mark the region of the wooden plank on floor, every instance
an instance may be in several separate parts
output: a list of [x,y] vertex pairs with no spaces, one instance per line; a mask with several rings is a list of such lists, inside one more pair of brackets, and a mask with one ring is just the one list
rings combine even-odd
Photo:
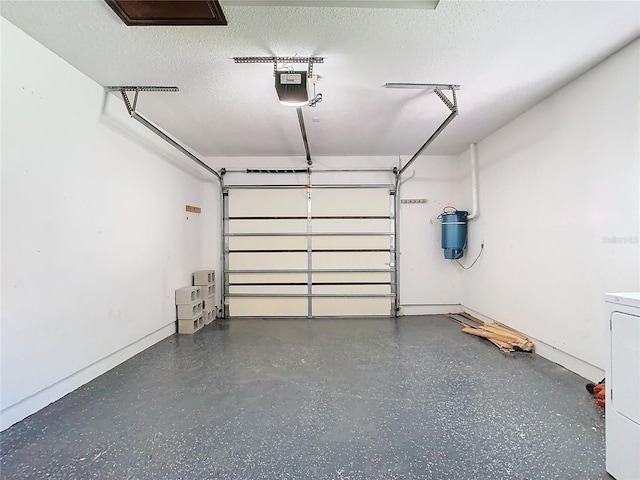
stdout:
[[488,340],[495,345],[502,351],[506,353],[510,353],[516,350],[509,344],[490,339],[486,339]]
[[513,332],[507,330],[502,328],[496,327],[492,325],[484,325],[480,329],[487,331],[503,336],[508,337],[514,340],[514,341],[523,340],[523,338]]
[[462,329],[462,332],[472,335],[478,336],[495,340],[510,343],[510,337],[503,336],[498,334],[480,329],[466,327]]
[[459,324],[466,327],[477,327],[477,325],[467,319],[459,314],[454,313],[450,313],[445,315],[446,316],[454,321]]
[[461,312],[458,314],[470,320],[479,325],[485,325],[485,322],[477,318],[466,312]]

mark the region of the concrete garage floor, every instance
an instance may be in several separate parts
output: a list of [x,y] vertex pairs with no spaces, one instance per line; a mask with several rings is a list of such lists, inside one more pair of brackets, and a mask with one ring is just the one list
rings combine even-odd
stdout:
[[506,355],[484,340],[460,333],[460,326],[443,316],[388,319],[277,320],[219,320],[194,336],[172,336],[2,433],[1,446],[1,478],[11,479],[345,479],[608,479],[604,466],[604,414],[584,389],[586,380],[536,355],[521,353]]

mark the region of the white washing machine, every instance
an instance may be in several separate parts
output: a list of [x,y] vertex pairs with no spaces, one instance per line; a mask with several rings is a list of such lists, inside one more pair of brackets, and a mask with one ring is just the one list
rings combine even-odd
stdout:
[[615,293],[605,295],[606,317],[609,330],[609,345],[606,368],[606,471],[618,480],[640,480],[640,292],[632,293]]

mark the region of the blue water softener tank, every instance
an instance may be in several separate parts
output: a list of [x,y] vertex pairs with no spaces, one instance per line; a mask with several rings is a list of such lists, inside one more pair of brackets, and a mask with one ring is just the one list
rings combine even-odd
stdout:
[[466,243],[467,229],[467,221],[468,211],[444,211],[439,217],[442,221],[442,247],[444,250],[444,259],[457,259],[462,258],[464,248]]

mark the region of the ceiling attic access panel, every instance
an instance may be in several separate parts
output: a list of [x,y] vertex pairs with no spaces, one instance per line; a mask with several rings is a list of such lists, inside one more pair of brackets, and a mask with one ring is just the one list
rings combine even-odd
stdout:
[[226,26],[227,22],[218,0],[165,0],[161,1],[147,0],[104,0],[122,20],[128,26]]

